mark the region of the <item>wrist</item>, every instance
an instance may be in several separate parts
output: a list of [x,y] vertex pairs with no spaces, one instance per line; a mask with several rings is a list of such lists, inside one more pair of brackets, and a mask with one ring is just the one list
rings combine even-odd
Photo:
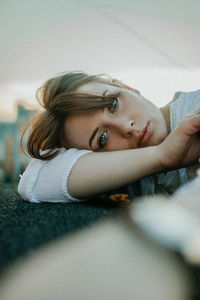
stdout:
[[166,169],[163,162],[164,161],[163,156],[162,147],[161,149],[160,145],[156,145],[158,146],[154,146],[152,147],[153,155],[153,159],[155,167],[156,173],[158,172],[162,172],[166,170]]

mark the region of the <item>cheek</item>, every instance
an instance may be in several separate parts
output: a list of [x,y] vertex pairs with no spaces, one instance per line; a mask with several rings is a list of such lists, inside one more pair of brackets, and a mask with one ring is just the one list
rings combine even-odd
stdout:
[[88,142],[88,137],[84,135],[84,132],[80,131],[75,133],[74,134],[71,138],[71,143],[72,147],[79,149],[90,149]]
[[80,146],[80,142],[81,142],[80,138],[80,134],[75,130],[71,128],[69,127],[71,126],[66,126],[65,129],[65,139],[70,149],[71,148],[79,148]]
[[146,107],[147,110],[152,114],[158,117],[159,117],[160,113],[160,112],[157,106],[151,102],[147,100]]
[[152,105],[145,100],[143,99],[129,99],[126,106],[126,112],[129,113],[131,112],[135,114],[133,115],[142,115],[147,113],[152,109]]
[[104,150],[103,148],[102,151],[112,151],[125,150],[137,148],[134,139],[124,139],[123,137],[119,137],[115,136],[117,137],[113,137],[110,143],[109,142],[107,146]]

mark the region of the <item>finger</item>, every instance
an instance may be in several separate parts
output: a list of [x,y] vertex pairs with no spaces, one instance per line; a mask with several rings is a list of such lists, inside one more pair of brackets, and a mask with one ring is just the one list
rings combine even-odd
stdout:
[[196,110],[188,114],[183,117],[183,120],[188,119],[189,119],[200,116],[200,109],[199,109],[197,110]]
[[200,115],[199,111],[198,114],[195,112],[192,113],[184,116],[184,117],[178,125],[177,127],[178,131],[179,131],[187,135],[192,135],[200,131]]

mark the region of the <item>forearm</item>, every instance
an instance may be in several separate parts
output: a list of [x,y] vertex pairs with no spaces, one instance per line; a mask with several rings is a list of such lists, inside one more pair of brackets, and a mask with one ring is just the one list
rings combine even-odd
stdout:
[[122,186],[154,173],[162,171],[157,156],[157,146],[153,147],[149,147],[138,149],[133,149],[120,151],[106,152],[95,152],[84,155],[86,156],[81,157],[72,170],[68,182],[68,190],[71,195],[76,198],[85,198],[114,189],[118,188]]

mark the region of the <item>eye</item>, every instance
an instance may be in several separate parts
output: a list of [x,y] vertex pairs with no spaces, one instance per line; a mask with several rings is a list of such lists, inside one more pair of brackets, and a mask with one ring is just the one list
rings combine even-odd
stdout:
[[101,146],[101,148],[106,144],[107,140],[107,131],[106,131],[104,132],[100,135],[100,136],[98,140],[98,144],[100,148]]
[[116,99],[114,99],[112,103],[111,103],[109,107],[109,112],[110,110],[112,114],[115,110],[118,102],[118,101],[117,97]]

